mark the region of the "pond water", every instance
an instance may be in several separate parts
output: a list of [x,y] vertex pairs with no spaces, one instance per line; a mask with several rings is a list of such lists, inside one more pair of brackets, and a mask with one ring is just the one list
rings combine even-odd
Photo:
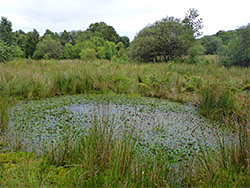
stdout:
[[221,132],[216,124],[199,115],[196,108],[192,106],[185,106],[163,100],[144,98],[129,98],[122,96],[114,96],[110,97],[98,95],[94,96],[78,95],[76,96],[70,96],[54,98],[37,101],[30,101],[25,104],[21,104],[17,105],[12,108],[10,122],[8,131],[9,137],[9,142],[11,147],[19,143],[21,144],[23,149],[27,151],[43,152],[44,148],[53,147],[67,137],[76,138],[84,134],[93,122],[104,122],[112,125],[116,127],[126,127],[132,129],[142,148],[147,148],[160,147],[174,153],[183,152],[188,155],[196,151],[201,147],[213,148],[217,146],[218,136]]

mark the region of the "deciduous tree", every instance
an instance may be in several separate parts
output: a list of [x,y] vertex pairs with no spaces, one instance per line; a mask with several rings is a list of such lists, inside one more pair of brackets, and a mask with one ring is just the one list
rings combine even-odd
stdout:
[[1,40],[11,45],[13,41],[12,27],[12,23],[5,17],[1,17],[2,21],[1,19],[0,26],[0,40]]
[[36,46],[39,41],[39,35],[38,31],[34,29],[32,32],[28,32],[26,36],[26,38],[24,46],[25,57],[27,58],[31,58],[33,55],[36,49]]
[[37,48],[33,56],[36,59],[46,58],[51,59],[58,59],[62,58],[63,54],[63,47],[59,41],[60,40],[56,40],[50,37],[47,37],[45,38],[37,44]]
[[171,59],[176,58],[187,55],[188,49],[194,45],[195,37],[200,35],[199,29],[202,28],[200,19],[197,20],[198,16],[198,12],[192,9],[191,9],[189,13],[183,21],[179,19],[172,17],[167,17],[148,26],[141,30],[135,38],[131,43],[130,50],[130,55],[133,59],[137,59],[141,61],[147,62],[154,61],[167,61]]

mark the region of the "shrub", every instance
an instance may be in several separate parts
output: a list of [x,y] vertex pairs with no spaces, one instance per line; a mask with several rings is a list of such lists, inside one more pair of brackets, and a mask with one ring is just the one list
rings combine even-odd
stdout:
[[46,58],[49,59],[58,59],[62,58],[63,54],[63,47],[60,42],[56,40],[51,38],[52,37],[45,37],[42,41],[37,44],[37,47],[35,52],[34,53],[33,57],[36,59]]
[[23,57],[23,53],[24,54],[20,47],[12,45],[10,45],[5,42],[0,41],[0,62],[4,63],[15,58],[16,57],[18,58]]
[[86,48],[88,49],[82,49],[80,55],[81,59],[85,61],[89,61],[97,59],[97,54],[95,50],[96,49],[92,49]]
[[205,50],[205,48],[201,45],[197,45],[199,44],[195,45],[188,50],[188,57],[187,62],[192,64],[199,63],[200,61],[198,57],[204,54]]

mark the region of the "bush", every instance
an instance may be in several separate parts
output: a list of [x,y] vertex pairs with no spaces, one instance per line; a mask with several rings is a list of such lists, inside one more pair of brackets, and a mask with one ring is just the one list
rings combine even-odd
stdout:
[[197,63],[201,62],[200,61],[198,57],[199,56],[204,54],[205,50],[205,48],[201,45],[197,45],[199,44],[195,45],[188,50],[188,57],[187,62],[192,64]]
[[234,38],[231,39],[227,46],[222,46],[217,50],[217,54],[220,56],[221,62],[223,65],[228,66],[232,66],[232,65],[248,67],[250,66],[250,42],[249,38],[250,34],[250,24],[249,24],[246,26],[242,27],[237,30],[236,29],[236,34]]
[[81,59],[85,61],[88,61],[97,59],[97,54],[95,50],[96,49],[92,49],[86,48],[88,49],[82,49],[81,53],[80,54]]
[[45,38],[37,44],[37,48],[33,56],[36,59],[48,58],[49,59],[58,59],[62,58],[63,54],[63,47],[60,42],[56,40],[51,38],[52,37],[47,37]]
[[230,51],[228,47],[229,46],[223,45],[221,47],[217,49],[217,52],[216,52],[219,57],[220,63],[225,66],[227,67],[231,65],[230,55]]
[[75,59],[80,58],[80,52],[79,48],[75,45],[75,46],[70,43],[66,43],[65,47],[64,48],[64,58],[69,59]]
[[12,45],[8,45],[7,43],[0,41],[0,62],[5,63],[7,61],[14,59],[15,57],[20,58],[18,57],[23,57],[24,54],[20,47]]

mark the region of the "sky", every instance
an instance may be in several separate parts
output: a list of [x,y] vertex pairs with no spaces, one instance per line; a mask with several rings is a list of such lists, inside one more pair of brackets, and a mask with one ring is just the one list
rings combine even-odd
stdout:
[[233,30],[250,23],[250,13],[249,9],[250,5],[250,0],[192,0],[0,0],[0,17],[7,17],[12,23],[13,32],[20,29],[26,32],[33,31],[34,28],[42,35],[46,29],[59,33],[65,30],[69,31],[76,30],[86,30],[92,22],[93,23],[103,21],[108,25],[113,26],[120,36],[127,36],[132,40],[137,33],[149,24],[151,24],[168,16],[172,16],[183,19],[189,8],[193,8],[198,9],[200,16],[203,20],[203,35],[210,35],[214,34],[220,30],[228,31],[229,30]]

